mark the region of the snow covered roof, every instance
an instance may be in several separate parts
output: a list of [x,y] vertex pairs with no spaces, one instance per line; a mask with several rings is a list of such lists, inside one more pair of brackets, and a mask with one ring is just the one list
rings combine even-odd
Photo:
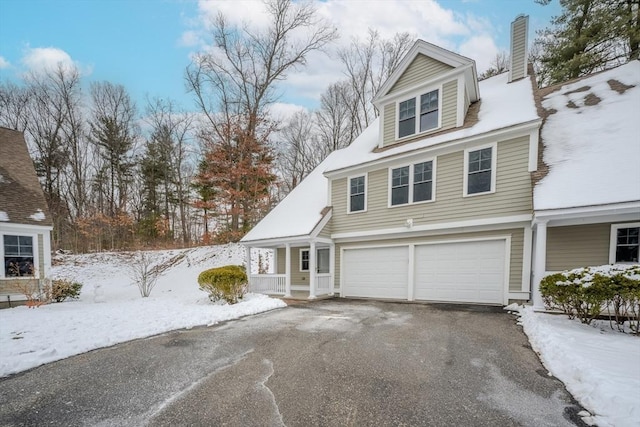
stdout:
[[558,209],[640,201],[640,62],[636,60],[625,65],[566,84],[544,97],[541,104],[549,114],[543,126],[541,135],[544,146],[543,160],[549,168],[548,174],[538,182],[534,190],[534,209],[539,210]]
[[0,223],[10,223],[30,225],[51,226],[52,221],[42,189],[38,180],[33,162],[29,155],[26,143],[22,132],[0,127]]
[[[470,126],[439,134],[381,151],[374,151],[379,145],[379,118],[372,122],[350,146],[333,152],[243,238],[241,242],[247,242],[310,235],[323,217],[323,210],[328,205],[328,182],[323,173],[330,172],[421,149],[448,142],[483,134],[491,131],[538,120],[531,81],[526,79],[507,84],[508,73],[505,73],[480,82],[480,90],[482,97],[477,122]],[[510,114],[505,114],[506,107]]]

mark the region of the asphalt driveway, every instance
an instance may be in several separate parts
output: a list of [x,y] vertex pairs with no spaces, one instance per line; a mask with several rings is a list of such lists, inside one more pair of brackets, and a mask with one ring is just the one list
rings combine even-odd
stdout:
[[547,375],[513,316],[490,307],[431,305],[338,300],[328,300],[296,305],[212,327],[178,331],[87,353],[0,380],[0,425],[197,426],[227,425],[232,426],[442,426],[453,425],[548,426],[583,425],[576,414],[580,410],[559,381]]

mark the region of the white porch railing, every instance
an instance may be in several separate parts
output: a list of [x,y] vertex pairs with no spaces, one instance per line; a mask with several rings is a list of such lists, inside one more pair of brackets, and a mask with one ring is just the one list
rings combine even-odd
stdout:
[[286,274],[258,274],[250,276],[250,291],[259,293],[285,295],[285,290]]
[[331,279],[332,277],[330,273],[318,273],[316,276],[316,291],[317,295],[326,295],[331,293],[333,286]]

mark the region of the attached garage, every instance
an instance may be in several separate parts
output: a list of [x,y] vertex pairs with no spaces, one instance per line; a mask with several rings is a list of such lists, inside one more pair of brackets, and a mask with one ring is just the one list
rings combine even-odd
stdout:
[[343,275],[344,284],[343,295],[349,297],[360,297],[408,299],[408,259],[409,249],[407,245],[400,247],[384,247],[349,249],[344,250],[343,257],[343,264],[345,268]]
[[506,238],[456,242],[418,243],[399,246],[356,248],[345,248],[342,253],[342,295],[346,297],[362,297],[493,304],[503,304],[505,299],[506,283],[509,267],[508,247]]

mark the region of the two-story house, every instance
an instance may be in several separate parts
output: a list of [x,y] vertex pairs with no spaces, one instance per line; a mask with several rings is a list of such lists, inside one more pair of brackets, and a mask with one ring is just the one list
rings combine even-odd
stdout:
[[[520,16],[512,23],[510,72],[478,82],[475,61],[418,39],[372,101],[381,115],[349,147],[334,152],[242,239],[251,263],[251,247],[275,249],[275,274],[250,274],[252,291],[313,298],[338,293],[345,297],[357,297],[495,304],[535,299],[538,279],[551,266],[546,253],[559,247],[556,241],[547,244],[546,225],[566,225],[562,222],[549,222],[547,210],[534,215],[534,184],[556,179],[542,159],[540,132],[543,119],[553,120],[527,68],[528,17]],[[548,136],[550,145],[562,144],[553,131]],[[538,201],[550,193],[538,192]]]

